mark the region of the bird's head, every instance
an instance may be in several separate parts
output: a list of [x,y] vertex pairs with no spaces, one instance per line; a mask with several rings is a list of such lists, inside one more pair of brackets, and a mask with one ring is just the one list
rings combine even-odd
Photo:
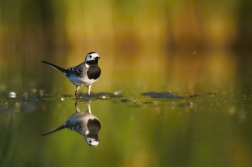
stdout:
[[87,144],[91,146],[97,146],[99,144],[100,140],[98,138],[86,137],[85,137]]
[[89,53],[88,53],[86,57],[85,62],[89,64],[96,63],[98,63],[99,58],[100,59],[99,55],[95,52],[91,52]]

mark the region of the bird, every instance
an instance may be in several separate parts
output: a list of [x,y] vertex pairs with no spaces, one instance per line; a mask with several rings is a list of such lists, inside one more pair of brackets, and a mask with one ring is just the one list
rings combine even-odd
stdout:
[[99,78],[101,74],[101,70],[98,64],[98,59],[99,61],[100,57],[96,52],[89,52],[86,56],[85,61],[82,63],[76,66],[71,67],[66,69],[53,64],[46,61],[40,61],[62,72],[68,79],[68,80],[76,86],[75,93],[76,98],[78,98],[78,91],[80,87],[85,86],[86,86],[88,90],[87,91],[88,97],[90,98],[91,87],[93,83],[97,81]]
[[99,119],[91,113],[90,102],[88,104],[88,111],[84,112],[80,111],[77,104],[76,111],[76,112],[68,118],[68,119],[64,124],[53,130],[43,134],[40,136],[45,136],[53,133],[63,129],[67,128],[80,134],[85,137],[86,143],[91,146],[96,146],[98,145],[100,141],[98,137],[98,134],[101,128],[101,125]]

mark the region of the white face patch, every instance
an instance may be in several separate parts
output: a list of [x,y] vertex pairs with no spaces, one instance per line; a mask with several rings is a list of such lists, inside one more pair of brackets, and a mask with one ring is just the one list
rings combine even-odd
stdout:
[[91,144],[93,146],[97,146],[99,143],[99,141],[97,141],[93,140]]
[[86,140],[89,145],[93,146],[97,146],[99,143],[99,141],[94,140],[96,139],[90,138],[87,137]]
[[96,53],[94,52],[93,52],[89,54],[86,56],[85,62],[86,61],[96,60],[94,59],[100,56]]

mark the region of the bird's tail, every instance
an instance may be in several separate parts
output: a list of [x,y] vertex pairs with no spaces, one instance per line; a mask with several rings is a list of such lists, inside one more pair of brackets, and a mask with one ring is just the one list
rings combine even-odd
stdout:
[[40,136],[45,136],[58,131],[64,129],[66,127],[63,125],[53,130],[43,134]]
[[54,68],[64,73],[65,73],[66,69],[60,67],[51,63],[45,61],[41,61],[41,62],[46,64],[52,67],[53,68]]

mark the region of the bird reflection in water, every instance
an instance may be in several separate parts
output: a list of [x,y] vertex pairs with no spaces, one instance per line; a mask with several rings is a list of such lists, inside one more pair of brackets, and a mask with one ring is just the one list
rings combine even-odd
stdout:
[[77,100],[75,104],[76,111],[73,115],[69,117],[67,121],[61,126],[49,132],[42,134],[41,136],[49,135],[50,134],[66,128],[67,128],[73,131],[77,132],[85,137],[87,144],[91,146],[95,146],[99,144],[98,134],[101,128],[101,125],[99,119],[92,114],[90,105],[91,101],[88,102],[88,111],[84,112],[83,112],[79,110]]

